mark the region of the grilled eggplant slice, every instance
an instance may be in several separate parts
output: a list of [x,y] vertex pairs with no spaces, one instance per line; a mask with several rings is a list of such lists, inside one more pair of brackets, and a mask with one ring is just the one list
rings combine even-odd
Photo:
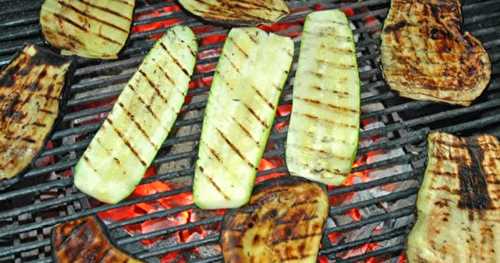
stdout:
[[71,61],[45,49],[32,45],[27,45],[0,74],[0,179],[7,179],[12,178],[25,170],[42,149],[57,119],[61,104],[66,75],[70,67]]
[[265,23],[272,23],[277,21],[288,14],[289,10],[285,1],[281,0],[247,0],[243,1],[221,0],[178,0],[186,10],[209,21],[222,22],[233,25],[255,25]]
[[77,1],[67,0],[45,0],[42,6],[40,14],[40,20],[42,32],[48,42],[53,46],[62,49],[63,54],[75,54],[82,57],[104,59],[114,59],[125,44],[129,34],[135,2],[134,0],[81,0]]
[[417,221],[409,236],[407,255],[410,262],[500,262],[500,191],[500,143],[496,137],[488,135],[482,135],[469,138],[462,138],[444,133],[433,133],[428,136],[428,163],[421,188],[418,194],[417,207],[418,214]]
[[143,262],[123,252],[117,248],[111,243],[97,218],[89,216],[84,218],[64,223],[57,226],[53,229],[52,234],[53,258],[58,263],[92,263],[96,262],[109,263],[121,262],[130,263],[138,263]]
[[347,18],[341,10],[329,10],[312,13],[306,17],[298,66],[294,84],[293,97],[293,106],[286,144],[286,153],[287,167],[292,175],[301,176],[316,181],[336,185],[341,184],[349,173],[357,152],[359,132],[360,106],[360,84],[355,47],[352,33]]
[[427,100],[467,106],[482,93],[489,83],[491,72],[491,65],[488,55],[480,41],[467,32],[462,35],[461,28],[462,15],[460,0],[443,1],[439,0],[393,0],[384,27],[382,35],[382,61],[384,77],[391,88],[396,91],[402,96],[418,100]]
[[235,208],[244,205],[249,199],[254,183],[257,167],[264,151],[274,118],[279,98],[290,69],[293,58],[294,45],[290,38],[267,33],[257,28],[235,28],[230,31],[222,52],[211,87],[203,125],[198,157],[196,164],[193,192],[195,204],[204,209]]
[[195,36],[189,28],[184,26],[176,26],[167,31],[145,58],[142,64],[122,92],[109,115],[76,166],[75,171],[75,185],[83,192],[101,201],[108,203],[116,203],[128,196],[139,182],[169,133],[183,104],[196,59],[197,45]]
[[329,205],[326,190],[315,183],[296,177],[283,177],[265,182],[261,185],[257,186],[248,205],[227,214],[224,221],[222,236],[222,247],[225,262],[257,262],[261,263],[270,262],[315,262],[319,248],[324,224],[327,218]]

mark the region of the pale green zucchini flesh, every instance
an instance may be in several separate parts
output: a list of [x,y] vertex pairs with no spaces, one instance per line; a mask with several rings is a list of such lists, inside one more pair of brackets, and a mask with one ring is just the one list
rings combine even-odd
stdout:
[[293,41],[289,38],[267,33],[257,28],[239,28],[231,30],[224,46],[211,88],[203,125],[198,158],[196,165],[193,190],[194,200],[198,207],[207,209],[230,208],[240,207],[248,202],[254,184],[257,167],[264,151],[274,118],[279,98],[288,75],[293,58]]
[[135,0],[82,0],[78,1],[66,0],[45,0],[41,7],[40,16],[40,21],[42,32],[45,38],[52,46],[62,49],[62,55],[73,54],[83,57],[105,59],[114,59],[125,44],[128,37],[131,26],[133,12],[135,4]]
[[163,37],[159,40],[145,58],[142,64],[123,90],[111,112],[79,161],[75,169],[75,185],[83,192],[101,201],[108,203],[116,203],[127,197],[141,180],[144,173],[153,160],[172,127],[184,101],[196,60],[197,46],[195,35],[187,26],[176,26],[167,31]]
[[329,10],[312,13],[308,15],[305,22],[298,65],[293,91],[293,106],[286,144],[286,155],[287,167],[292,175],[304,177],[316,181],[336,185],[341,184],[349,173],[357,151],[359,132],[360,110],[360,84],[354,40],[347,18],[341,10]]

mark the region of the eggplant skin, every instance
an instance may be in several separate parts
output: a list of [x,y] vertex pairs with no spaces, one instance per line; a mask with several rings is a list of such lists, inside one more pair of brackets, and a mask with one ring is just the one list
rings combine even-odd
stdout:
[[45,0],[42,6],[40,14],[40,21],[42,32],[46,40],[53,46],[62,50],[62,54],[66,55],[72,54],[87,58],[106,59],[115,59],[125,44],[128,38],[131,26],[135,0],[80,0],[76,1],[68,0]]
[[407,255],[409,262],[455,263],[484,262],[500,262],[500,210],[500,142],[496,137],[489,135],[479,135],[472,137],[458,137],[450,134],[435,132],[428,136],[428,162],[421,188],[418,193],[417,206],[417,220],[408,237],[407,248]]
[[58,263],[92,263],[96,262],[107,263],[121,262],[128,263],[140,263],[141,261],[123,252],[117,248],[111,243],[98,219],[93,216],[89,216],[84,218],[71,221],[58,225],[52,230],[52,247],[54,260]]
[[461,33],[462,12],[460,0],[393,0],[387,17],[384,23],[384,28],[382,33],[381,56],[384,77],[391,89],[397,91],[401,96],[419,100],[426,100],[466,106],[470,105],[482,93],[489,83],[491,74],[491,63],[487,53],[480,41],[467,32]]
[[246,263],[255,262],[263,263],[270,262],[316,262],[324,225],[328,215],[328,197],[325,188],[311,181],[296,177],[282,177],[267,181],[256,187],[250,201],[246,206],[228,213],[225,218],[222,233],[222,248],[225,262],[242,262]]
[[70,60],[52,52],[34,45],[27,45],[0,74],[0,179],[7,179],[12,178],[24,171],[38,155],[45,143],[58,117],[61,105],[63,91],[65,84],[66,76],[71,64]]
[[255,25],[265,23],[272,23],[276,22],[288,14],[289,14],[289,10],[285,1],[281,0],[247,0],[243,1],[223,0],[179,0],[182,6],[190,12],[205,19],[205,20],[219,22],[231,25]]

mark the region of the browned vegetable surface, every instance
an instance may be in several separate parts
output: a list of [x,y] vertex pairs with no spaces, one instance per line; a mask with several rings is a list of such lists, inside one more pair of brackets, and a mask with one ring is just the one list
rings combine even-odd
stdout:
[[62,54],[75,54],[83,57],[105,59],[114,59],[125,44],[129,34],[131,26],[135,0],[45,0],[40,11],[40,21],[42,32],[46,40],[53,46],[62,49]]
[[70,61],[52,52],[33,45],[27,45],[0,74],[0,179],[12,178],[24,170],[38,154],[44,145],[49,134],[58,116],[62,94],[65,82],[65,77],[70,65]]
[[284,177],[266,182],[256,188],[248,205],[229,213],[225,218],[222,235],[222,246],[225,262],[316,262],[318,252],[324,224],[328,214],[328,197],[324,189],[315,183],[294,177]]
[[480,41],[467,32],[464,35],[461,31],[461,5],[459,0],[392,0],[388,16],[385,21],[382,37],[382,63],[384,70],[384,76],[390,87],[402,96],[419,100],[429,100],[467,106],[482,93],[489,83],[491,72],[491,65],[488,55]]
[[500,262],[500,143],[496,137],[488,135],[483,135],[470,138],[462,138],[444,133],[432,133],[428,138],[428,163],[422,186],[418,195],[417,208],[418,212],[417,221],[409,236],[407,253],[409,262]]
[[288,7],[285,1],[281,0],[246,0],[242,1],[226,0],[179,0],[183,7],[190,12],[207,20],[225,23],[235,25],[254,25],[264,23],[272,23],[277,21],[289,13]]
[[96,262],[107,263],[123,262],[128,263],[137,263],[141,262],[116,248],[108,239],[97,219],[92,216],[64,223],[55,227],[52,233],[52,241],[54,260],[59,263],[92,263]]

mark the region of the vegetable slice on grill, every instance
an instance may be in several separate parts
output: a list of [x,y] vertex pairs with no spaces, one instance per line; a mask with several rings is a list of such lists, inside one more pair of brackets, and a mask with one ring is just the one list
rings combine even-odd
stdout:
[[282,0],[247,0],[243,1],[223,0],[179,0],[183,7],[190,12],[207,20],[222,22],[234,25],[254,25],[264,23],[272,23],[277,21],[288,14],[289,10],[286,3]]
[[237,28],[230,31],[222,52],[213,81],[207,105],[196,166],[193,190],[195,203],[201,208],[209,209],[228,208],[234,208],[244,205],[249,199],[255,179],[256,169],[264,151],[274,118],[277,104],[289,71],[293,57],[293,41],[289,38],[267,33],[257,28]]
[[292,175],[305,177],[311,180],[337,185],[342,183],[350,171],[358,146],[360,110],[360,83],[354,41],[348,20],[341,10],[319,11],[308,15],[305,23],[298,66],[293,89],[293,106],[286,146],[286,158],[288,168]]
[[32,45],[27,45],[0,74],[0,179],[12,178],[22,172],[38,154],[44,145],[56,121],[61,106],[62,96],[65,83],[65,77],[70,67],[71,61],[48,50]]
[[95,263],[93,262],[110,263],[120,262],[129,263],[138,263],[142,262],[123,252],[117,248],[111,243],[97,218],[89,216],[84,218],[64,223],[57,226],[53,229],[52,234],[53,258],[58,263]]
[[328,214],[328,196],[324,188],[315,183],[296,177],[283,177],[265,182],[261,185],[257,186],[248,205],[227,214],[224,221],[222,236],[222,247],[225,262],[257,262],[261,263],[272,262],[316,262],[317,255],[319,248],[324,224]]
[[75,54],[84,57],[106,59],[114,59],[125,44],[129,34],[135,2],[134,0],[81,0],[77,1],[65,0],[45,0],[41,8],[40,17],[41,28],[46,40],[53,46],[62,49],[64,54]]
[[493,135],[480,135],[466,138],[440,132],[434,132],[429,135],[427,141],[427,166],[421,187],[418,194],[417,207],[417,220],[408,237],[407,256],[410,262],[455,262],[459,263],[472,262],[500,262],[500,157],[500,141]]
[[196,59],[197,45],[195,36],[189,28],[184,26],[177,26],[167,31],[145,58],[142,64],[122,92],[111,112],[81,158],[75,169],[75,184],[80,190],[101,201],[109,203],[116,203],[128,196],[139,182],[158,151],[174,123],[184,101],[191,75],[193,71]]

